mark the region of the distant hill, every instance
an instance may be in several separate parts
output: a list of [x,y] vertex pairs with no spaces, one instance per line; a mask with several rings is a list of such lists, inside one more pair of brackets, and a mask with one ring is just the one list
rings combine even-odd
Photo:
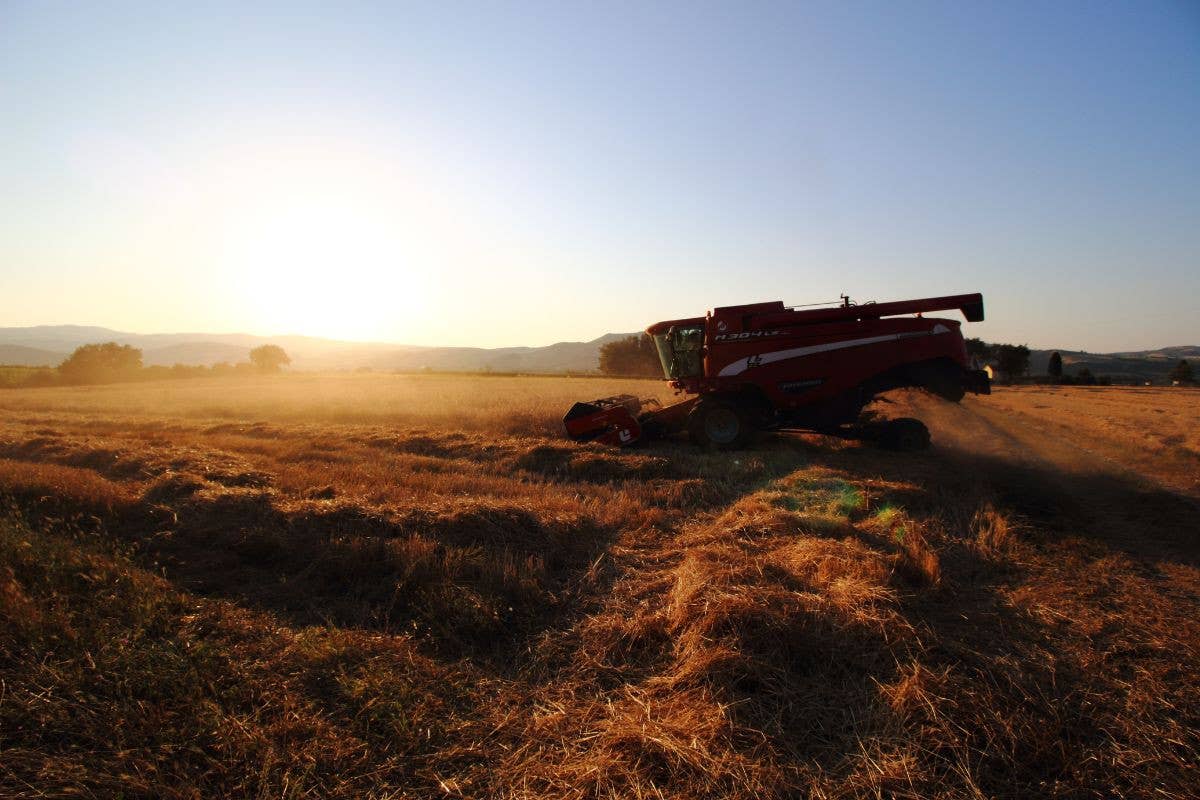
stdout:
[[79,345],[112,341],[141,348],[145,365],[210,365],[221,362],[247,362],[250,349],[265,343],[279,344],[290,354],[295,369],[352,369],[365,367],[383,370],[491,371],[550,372],[598,370],[599,347],[609,341],[633,334],[608,334],[587,342],[561,342],[541,347],[482,348],[413,346],[384,343],[361,343],[291,335],[265,337],[246,334],[206,334],[200,333],[136,334],[98,327],[66,325],[0,328],[0,364],[27,365],[57,365]]
[[[210,365],[220,362],[245,362],[251,348],[267,343],[279,344],[289,353],[297,370],[327,370],[369,368],[383,370],[485,371],[557,373],[567,371],[585,372],[597,370],[599,349],[606,342],[636,334],[610,333],[586,342],[561,342],[546,346],[493,348],[412,346],[386,343],[361,343],[291,335],[267,337],[245,334],[172,333],[164,334],[135,334],[99,327],[65,325],[0,328],[0,364],[37,366],[58,364],[79,345],[112,341],[141,348],[145,365]],[[1084,365],[1097,376],[1108,375],[1115,378],[1164,381],[1169,370],[1182,358],[1200,360],[1200,345],[1163,347],[1153,350],[1104,354],[1059,350],[1067,373],[1073,375]],[[1052,349],[1031,351],[1030,375],[1044,375]]]
[[363,366],[372,357],[381,353],[410,349],[396,344],[348,342],[296,335],[264,336],[245,334],[178,333],[156,334],[138,334],[92,326],[58,325],[60,326],[0,327],[0,345],[14,345],[61,353],[60,360],[80,345],[113,341],[142,349],[146,364],[210,364],[222,361],[245,361],[251,348],[268,343],[279,344],[291,355],[299,368],[312,369],[332,369],[344,366]]
[[384,354],[371,360],[368,366],[384,369],[415,370],[426,368],[450,371],[475,371],[488,369],[503,372],[542,372],[593,371],[599,368],[599,347],[608,342],[632,334],[607,334],[587,342],[561,342],[542,347],[478,348],[416,348]]
[[1182,359],[1200,359],[1200,346],[1173,346],[1154,350],[1104,354],[1097,354],[1080,351],[1058,350],[1032,350],[1030,360],[1030,376],[1046,375],[1050,354],[1058,351],[1063,360],[1064,374],[1076,375],[1084,366],[1096,376],[1108,376],[1118,380],[1132,380],[1164,382],[1171,369]]
[[1116,357],[1140,358],[1153,360],[1160,359],[1165,359],[1175,363],[1181,359],[1200,358],[1200,346],[1175,346],[1161,348],[1157,350],[1140,351],[1127,353],[1115,353],[1109,355]]
[[7,344],[0,343],[0,364],[14,366],[53,366],[59,364],[66,357],[67,353],[23,345]]

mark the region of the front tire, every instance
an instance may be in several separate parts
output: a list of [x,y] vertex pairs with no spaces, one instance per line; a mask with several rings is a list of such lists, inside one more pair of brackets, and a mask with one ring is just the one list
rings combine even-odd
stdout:
[[701,400],[689,415],[687,426],[689,436],[693,442],[703,447],[721,450],[731,450],[743,447],[749,440],[753,432],[753,427],[750,417],[743,408],[733,403],[720,400]]

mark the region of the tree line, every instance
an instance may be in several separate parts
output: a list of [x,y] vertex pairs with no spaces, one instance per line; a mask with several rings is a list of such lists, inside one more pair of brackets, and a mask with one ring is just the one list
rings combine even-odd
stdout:
[[[995,344],[984,342],[978,338],[966,339],[968,357],[982,365],[992,365],[999,374],[999,378],[1009,383],[1025,382],[1048,383],[1067,385],[1112,385],[1113,377],[1105,375],[1096,376],[1087,365],[1080,366],[1073,376],[1065,371],[1063,358],[1058,351],[1052,352],[1048,360],[1045,376],[1029,375],[1030,350],[1026,345]],[[1188,386],[1195,384],[1195,376],[1192,367],[1186,359],[1181,359],[1166,377],[1174,384]]]
[[176,364],[172,366],[143,366],[143,354],[139,348],[114,342],[83,345],[77,348],[55,368],[31,370],[20,386],[84,385],[172,378],[276,373],[292,361],[282,347],[271,344],[263,345],[250,350],[247,362],[235,363],[222,362],[209,366]]

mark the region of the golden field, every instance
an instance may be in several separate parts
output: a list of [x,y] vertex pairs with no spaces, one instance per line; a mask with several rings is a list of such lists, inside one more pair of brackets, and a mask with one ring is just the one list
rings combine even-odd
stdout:
[[950,405],[918,393],[897,393],[875,407],[886,416],[918,416],[931,426],[933,450],[901,454],[822,435],[771,434],[741,453],[705,453],[677,440],[621,452],[563,440],[557,423],[571,402],[621,392],[668,399],[671,391],[653,380],[364,375],[196,380],[0,392],[0,791],[3,797],[687,798],[714,797],[1192,797],[1200,780],[1200,392],[1174,389],[1017,388]]

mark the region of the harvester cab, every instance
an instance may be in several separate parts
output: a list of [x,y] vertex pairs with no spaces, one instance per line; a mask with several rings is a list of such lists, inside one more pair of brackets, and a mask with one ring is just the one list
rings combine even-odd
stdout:
[[[958,320],[924,317],[927,312],[956,309],[970,322],[984,319],[982,295],[970,294],[883,303],[852,304],[847,296],[837,306],[793,308],[779,301],[717,308],[702,317],[664,321],[648,327],[667,381],[688,398],[665,408],[626,394],[574,405],[563,420],[568,436],[577,441],[597,441],[624,446],[685,429],[696,443],[719,448],[741,447],[758,430],[801,429],[832,433],[872,433],[856,423],[864,407],[879,394],[895,388],[918,387],[956,403],[968,392],[990,393],[989,375],[971,366]],[[904,420],[875,434],[887,444],[910,448],[928,444],[928,434],[917,420]]]
[[700,325],[672,325],[667,331],[652,336],[663,368],[665,377],[671,380],[700,377],[703,371],[704,327]]

